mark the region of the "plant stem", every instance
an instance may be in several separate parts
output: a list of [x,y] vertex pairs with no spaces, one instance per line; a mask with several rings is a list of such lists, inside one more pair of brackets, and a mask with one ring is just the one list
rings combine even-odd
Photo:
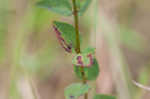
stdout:
[[74,20],[75,25],[76,39],[76,52],[77,54],[81,52],[80,49],[80,43],[79,30],[79,26],[78,17],[78,13],[76,4],[76,0],[72,0],[73,4],[73,8]]
[[[79,30],[79,26],[78,13],[76,2],[76,0],[72,0],[73,5],[73,9],[74,21],[75,26],[76,38],[76,49],[75,49],[77,54],[81,53],[80,45],[80,41]],[[82,65],[80,71],[82,75],[82,81],[85,85],[87,82],[85,75],[84,68]],[[84,98],[84,99],[88,99],[88,93],[85,93]]]

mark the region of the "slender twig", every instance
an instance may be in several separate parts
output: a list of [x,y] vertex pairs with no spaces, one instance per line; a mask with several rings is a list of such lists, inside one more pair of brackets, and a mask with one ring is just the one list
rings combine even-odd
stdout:
[[133,80],[132,79],[133,84],[134,84],[139,87],[145,90],[150,91],[150,87],[148,86],[143,85]]
[[[81,53],[80,45],[80,41],[79,30],[79,26],[78,13],[76,2],[76,0],[72,0],[73,5],[73,9],[74,21],[75,26],[76,38],[76,52],[77,54]],[[87,82],[85,75],[84,68],[82,65],[80,71],[82,75],[82,81],[85,85]],[[84,99],[88,99],[88,94],[87,92],[84,96]]]
[[34,99],[41,99],[39,94],[35,83],[33,79],[26,70],[23,69],[25,76],[27,76],[27,79],[30,85],[32,94]]

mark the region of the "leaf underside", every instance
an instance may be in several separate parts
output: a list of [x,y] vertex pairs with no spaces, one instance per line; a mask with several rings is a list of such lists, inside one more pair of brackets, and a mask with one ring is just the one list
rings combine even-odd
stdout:
[[37,3],[37,6],[44,8],[46,8],[56,13],[67,16],[72,15],[72,8],[70,4],[69,0],[42,0],[42,1]]
[[[54,12],[62,15],[69,16],[73,14],[72,4],[71,0],[43,0],[39,2],[38,1],[37,6],[38,6],[42,8],[46,8]],[[79,15],[83,15],[83,14],[87,9],[91,2],[91,0],[77,0],[77,6]]]

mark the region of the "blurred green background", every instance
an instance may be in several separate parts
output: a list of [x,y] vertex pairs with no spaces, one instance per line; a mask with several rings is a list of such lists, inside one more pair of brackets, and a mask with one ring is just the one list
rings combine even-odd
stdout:
[[[72,56],[67,54],[60,46],[57,40],[56,35],[52,27],[52,21],[57,20],[65,21],[69,23],[73,24],[73,17],[64,17],[43,8],[38,8],[35,4],[40,0],[0,0],[0,99],[64,99],[63,91],[66,86],[73,82],[79,82],[79,79],[76,78],[73,71],[73,67],[71,61]],[[134,80],[146,86],[150,86],[150,76],[149,78],[150,70],[150,48],[149,44],[150,40],[150,5],[149,7],[150,1],[146,0],[92,0],[92,3],[89,8],[84,15],[85,16],[80,17],[80,28],[82,39],[82,48],[87,47],[88,44],[97,48],[96,55],[99,61],[102,74],[100,74],[100,81],[98,78],[96,82],[90,82],[91,85],[101,86],[96,88],[97,91],[103,93],[110,93],[114,95],[121,96],[117,99],[129,99],[125,98],[126,94],[122,94],[118,91],[129,93],[130,99],[149,99],[150,95],[148,90],[140,88],[131,81]],[[128,90],[124,90],[124,87],[121,89],[117,83],[123,79],[116,79],[115,71],[120,71],[120,77],[124,77],[125,80],[123,85],[127,84]],[[117,62],[116,64],[120,64],[120,67],[115,67],[113,62]],[[107,78],[111,79],[108,85],[107,84],[108,80],[104,80]],[[103,89],[107,89],[110,91],[103,91]],[[107,70],[110,70],[109,74]],[[104,85],[102,84],[107,83]]]

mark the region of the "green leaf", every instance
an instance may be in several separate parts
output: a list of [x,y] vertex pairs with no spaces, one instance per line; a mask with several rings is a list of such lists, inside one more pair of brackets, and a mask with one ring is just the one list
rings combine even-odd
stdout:
[[116,97],[115,96],[111,96],[102,94],[96,94],[94,97],[94,99],[116,99]]
[[65,94],[64,92],[66,99],[76,99],[80,96],[88,92],[88,91],[90,87],[88,84],[74,83],[76,84],[72,84],[66,88],[65,89]]
[[44,8],[46,8],[52,11],[62,15],[68,16],[72,15],[72,8],[69,2],[69,0],[43,0],[39,2],[38,1],[37,6]]
[[78,6],[79,15],[83,15],[85,11],[86,11],[89,6],[91,2],[91,0],[77,0],[77,8]]
[[91,53],[94,54],[95,54],[95,48],[87,47],[89,48],[84,49],[82,52],[82,53],[87,54]]
[[[93,60],[93,65],[89,67],[84,67],[85,76],[87,80],[95,80],[97,77],[99,73],[99,67],[96,59]],[[77,77],[81,79],[82,79],[82,75],[80,71],[81,71],[81,67],[77,66],[74,66],[74,71]]]
[[76,41],[75,36],[76,38],[75,30],[73,26],[69,24],[62,22],[55,21],[54,24],[54,28],[57,35],[57,37],[60,42],[60,43],[64,49],[68,52],[70,52],[75,49],[76,45]]
[[[70,1],[68,0],[43,0],[39,2],[38,1],[37,6],[44,8],[46,8],[52,11],[62,15],[69,16],[73,14],[72,9],[72,5]],[[91,2],[91,0],[77,0],[77,6],[79,15],[83,15],[83,14],[87,9],[89,6]]]

